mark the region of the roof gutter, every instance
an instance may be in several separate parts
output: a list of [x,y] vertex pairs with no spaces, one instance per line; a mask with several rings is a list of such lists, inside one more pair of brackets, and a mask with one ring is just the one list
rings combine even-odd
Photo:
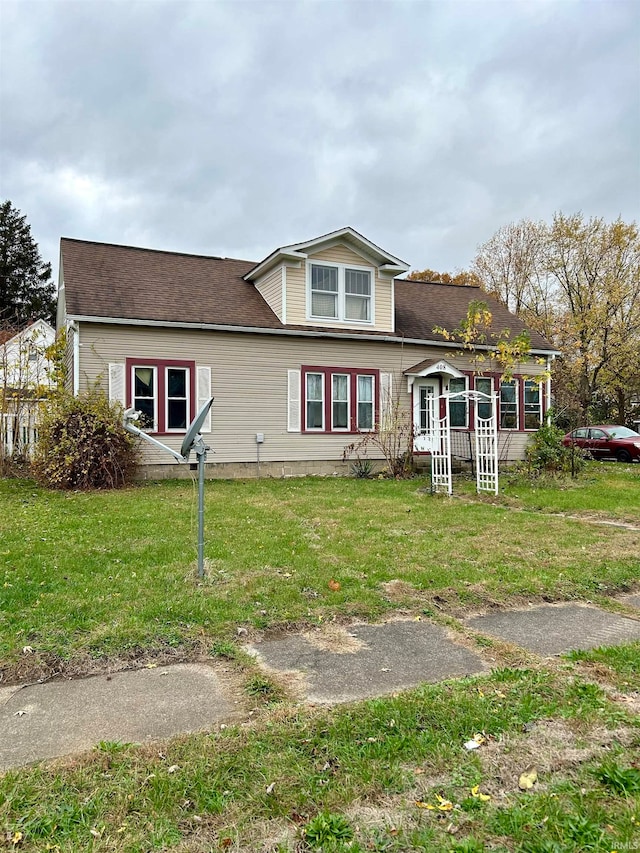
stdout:
[[[176,328],[200,331],[216,331],[276,335],[297,337],[326,338],[378,342],[437,346],[460,350],[460,344],[440,340],[414,339],[398,335],[385,335],[349,334],[336,331],[318,331],[287,329],[274,329],[261,327],[241,326],[225,324],[190,323],[172,321],[164,321],[128,318],[116,318],[69,314],[68,318],[77,322],[86,322],[100,324],[143,326],[159,328]],[[530,353],[536,355],[560,355],[560,351],[531,348]],[[478,345],[477,349],[491,351],[495,348],[487,345]]]

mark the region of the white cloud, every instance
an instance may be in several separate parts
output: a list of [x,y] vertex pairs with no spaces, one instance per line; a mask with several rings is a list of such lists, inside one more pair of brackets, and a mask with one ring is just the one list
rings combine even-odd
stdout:
[[476,247],[504,223],[524,217],[549,219],[555,210],[629,219],[637,218],[640,187],[637,153],[640,143],[637,60],[640,43],[640,6],[631,0],[595,4],[586,0],[534,2],[242,2],[40,2],[3,0],[1,25],[2,193],[27,214],[45,257],[55,259],[60,235],[258,259],[276,247],[349,224],[415,266],[452,269],[469,264]]

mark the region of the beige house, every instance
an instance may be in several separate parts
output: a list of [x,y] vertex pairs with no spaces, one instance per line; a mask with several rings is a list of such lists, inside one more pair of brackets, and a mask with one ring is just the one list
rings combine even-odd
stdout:
[[[522,321],[476,288],[404,280],[408,265],[348,227],[311,240],[278,249],[260,262],[197,256],[67,239],[61,241],[58,328],[67,328],[69,380],[75,394],[98,383],[115,400],[139,410],[146,430],[178,450],[186,427],[204,399],[216,398],[206,428],[211,473],[216,476],[254,476],[259,458],[262,475],[344,472],[343,450],[363,433],[378,428],[396,407],[414,419],[416,453],[430,453],[427,401],[448,391],[475,390],[497,394],[501,458],[519,459],[529,436],[539,426],[551,398],[549,381],[538,382],[555,353],[547,341],[532,333],[531,358],[511,381],[505,383],[489,357],[480,374],[467,354],[435,329],[456,329],[474,299],[488,302],[495,329],[520,333]],[[473,422],[473,400],[460,400],[450,407],[454,452],[466,455]],[[145,477],[179,476],[183,469],[166,454],[145,444],[143,451]]]

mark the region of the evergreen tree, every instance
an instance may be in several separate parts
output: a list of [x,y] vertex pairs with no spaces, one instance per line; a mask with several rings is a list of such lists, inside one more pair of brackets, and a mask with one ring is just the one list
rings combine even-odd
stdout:
[[38,246],[31,234],[31,229],[24,215],[12,205],[11,201],[7,200],[0,204],[0,323],[16,328],[22,327],[30,320],[42,318],[50,322],[55,322],[56,300],[55,288],[51,280],[51,264],[42,261]]

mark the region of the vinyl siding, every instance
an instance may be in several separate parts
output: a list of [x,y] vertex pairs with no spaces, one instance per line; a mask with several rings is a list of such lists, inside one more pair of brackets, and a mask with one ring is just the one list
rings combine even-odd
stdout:
[[[393,373],[393,392],[403,408],[410,408],[411,398],[402,371],[426,358],[444,358],[462,370],[471,368],[469,358],[441,348],[367,341],[348,341],[273,335],[173,329],[169,330],[101,324],[81,323],[81,392],[96,383],[107,389],[109,363],[134,359],[188,359],[211,368],[211,392],[215,399],[212,411],[211,435],[206,436],[214,452],[209,459],[214,462],[250,462],[256,459],[255,433],[262,432],[266,436],[260,451],[262,461],[340,460],[345,446],[355,440],[353,435],[316,435],[287,432],[287,413],[288,370],[305,365],[374,369]],[[170,456],[145,444],[144,461],[162,464],[173,464]],[[501,435],[501,442],[508,441],[511,453],[520,452],[528,436],[515,433]],[[178,450],[182,436],[162,436],[161,441]],[[543,369],[533,363],[526,368],[530,375]]]
[[282,289],[283,267],[280,265],[259,280],[254,284],[262,296],[280,320],[284,323],[283,312]]
[[[370,327],[378,331],[392,331],[394,326],[393,319],[393,283],[391,278],[379,276],[375,264],[344,246],[338,245],[309,255],[309,261],[318,260],[343,264],[370,267],[374,269],[375,309],[374,324]],[[315,325],[340,329],[348,328],[349,323],[338,323],[332,324],[326,320],[319,321],[311,320],[307,317],[306,292],[306,267],[302,265],[297,268],[287,268],[287,324]],[[356,328],[363,329],[362,324],[353,324]]]

